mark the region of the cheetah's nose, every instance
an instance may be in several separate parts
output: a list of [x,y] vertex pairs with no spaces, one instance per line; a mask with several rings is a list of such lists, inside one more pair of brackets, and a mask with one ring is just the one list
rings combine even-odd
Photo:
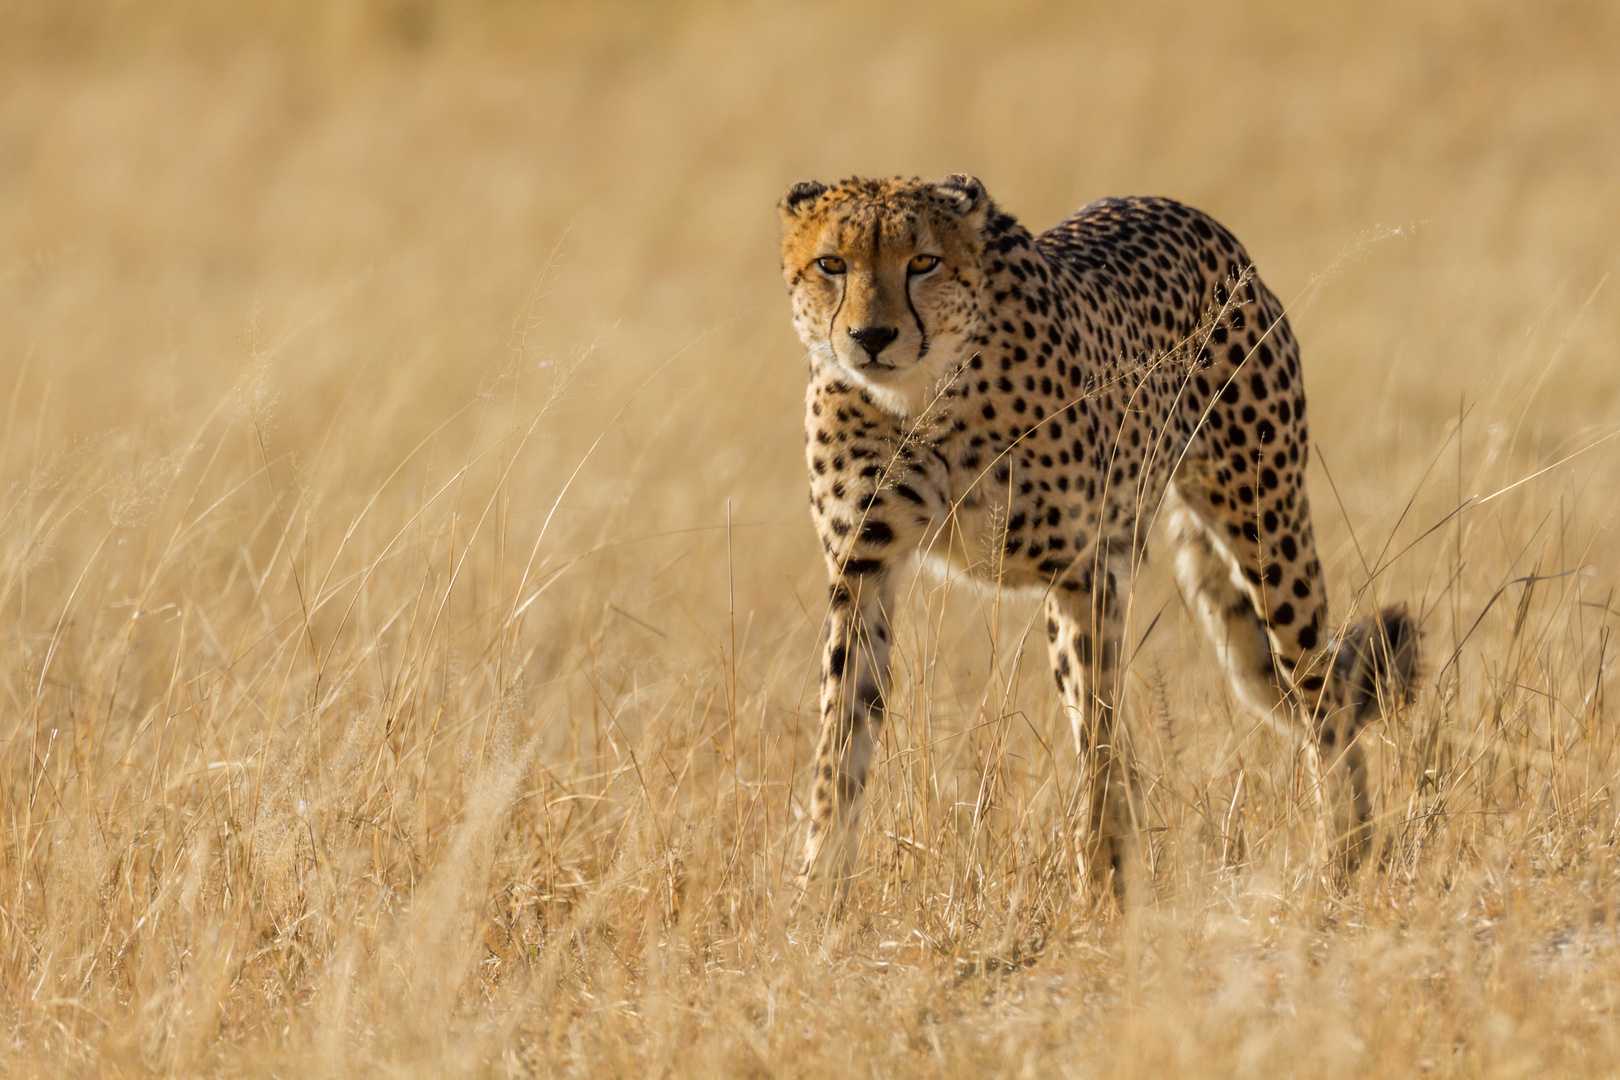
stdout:
[[895,327],[879,326],[865,326],[863,327],[851,327],[848,333],[867,353],[874,362],[880,353],[898,337],[898,331]]

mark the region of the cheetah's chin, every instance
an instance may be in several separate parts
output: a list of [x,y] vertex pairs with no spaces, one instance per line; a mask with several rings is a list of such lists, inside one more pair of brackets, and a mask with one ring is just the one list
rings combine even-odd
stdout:
[[905,420],[914,419],[937,406],[944,391],[951,382],[962,363],[951,361],[951,350],[935,348],[923,359],[899,364],[871,362],[857,366],[840,358],[836,360],[837,369],[851,381],[868,393],[879,407],[894,417]]
[[942,373],[932,369],[932,365],[914,364],[906,367],[877,364],[855,368],[845,364],[839,366],[858,385],[870,395],[879,408],[900,419],[912,419],[928,409],[937,400],[943,381]]

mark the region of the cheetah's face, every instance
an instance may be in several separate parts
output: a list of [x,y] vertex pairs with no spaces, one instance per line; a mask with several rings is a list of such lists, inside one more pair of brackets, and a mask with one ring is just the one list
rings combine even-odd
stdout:
[[832,363],[894,411],[910,414],[923,407],[964,357],[980,319],[981,231],[990,202],[977,179],[955,174],[936,184],[912,180],[847,180],[831,187],[808,181],[791,187],[779,204],[784,223],[783,272],[791,295],[795,328],[807,348],[823,362]]

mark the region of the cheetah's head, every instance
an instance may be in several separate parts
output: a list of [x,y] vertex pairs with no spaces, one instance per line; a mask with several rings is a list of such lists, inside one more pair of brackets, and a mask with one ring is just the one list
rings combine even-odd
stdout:
[[795,329],[815,358],[833,364],[893,412],[911,416],[924,408],[967,355],[980,321],[981,231],[992,205],[979,180],[957,173],[934,184],[915,179],[848,179],[832,186],[803,181],[788,190],[778,205],[784,222],[783,271],[791,296]]

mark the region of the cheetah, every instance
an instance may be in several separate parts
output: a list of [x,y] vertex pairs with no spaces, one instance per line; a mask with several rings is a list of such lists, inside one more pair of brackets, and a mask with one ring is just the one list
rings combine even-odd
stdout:
[[1178,587],[1242,707],[1292,739],[1309,764],[1315,790],[1337,792],[1328,812],[1337,850],[1353,868],[1371,828],[1359,728],[1389,709],[1411,702],[1419,660],[1419,631],[1407,608],[1395,605],[1332,634],[1304,480],[1309,447],[1298,348],[1281,304],[1259,279],[1243,246],[1210,216],[1165,198],[1100,199],[1038,236],[997,206],[978,179],[957,173],[935,183],[899,178],[796,183],[782,196],[783,266],[795,330],[810,354],[805,433],[812,514],[828,566],[830,607],[820,670],[820,730],[799,882],[825,877],[831,851],[847,875],[855,854],[855,827],[888,696],[891,604],[897,568],[918,555],[951,563],[999,586],[1041,590],[1051,665],[1080,764],[1079,872],[1095,891],[1120,895],[1140,813],[1136,776],[1116,717],[1125,594],[1154,519],[1165,519]]

